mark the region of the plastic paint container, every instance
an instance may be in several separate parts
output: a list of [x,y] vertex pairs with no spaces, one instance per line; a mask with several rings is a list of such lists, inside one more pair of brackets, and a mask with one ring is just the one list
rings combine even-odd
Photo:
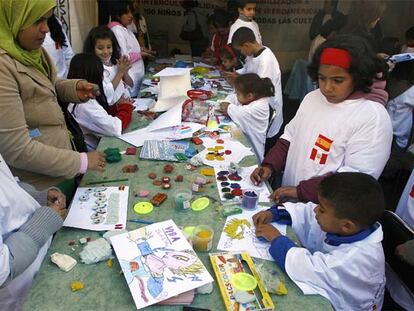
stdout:
[[184,189],[180,188],[182,189],[177,189],[174,193],[173,207],[174,207],[176,211],[188,211],[191,205],[192,194],[191,190],[187,189]]
[[256,209],[259,196],[257,192],[255,190],[249,189],[244,189],[243,192],[242,202],[241,204],[244,209],[248,210],[252,210]]
[[195,226],[192,236],[193,247],[195,251],[203,252],[207,252],[211,250],[213,241],[214,234],[214,230],[209,226],[205,225],[200,225],[196,227]]

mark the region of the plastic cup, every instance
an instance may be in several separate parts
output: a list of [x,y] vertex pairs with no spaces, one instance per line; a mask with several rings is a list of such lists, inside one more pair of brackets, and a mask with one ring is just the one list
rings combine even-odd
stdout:
[[242,200],[241,204],[244,209],[248,210],[252,210],[256,209],[259,197],[259,193],[257,191],[250,189],[244,189],[243,192]]
[[210,226],[204,225],[200,225],[196,227],[195,227],[192,235],[192,239],[193,247],[195,251],[203,252],[207,252],[211,250],[213,242],[214,232],[214,231]]
[[179,188],[181,189],[177,189],[174,193],[174,200],[172,201],[173,207],[174,207],[176,211],[188,211],[191,205],[192,194],[191,190],[187,189]]
[[234,125],[233,124],[230,128],[231,137],[236,140],[239,140],[241,138],[242,134],[241,135],[241,130],[238,126]]

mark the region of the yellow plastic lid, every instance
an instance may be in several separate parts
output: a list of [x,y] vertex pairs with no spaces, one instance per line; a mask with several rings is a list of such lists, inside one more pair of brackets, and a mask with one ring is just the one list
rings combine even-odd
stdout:
[[232,276],[230,280],[231,283],[236,290],[243,291],[249,291],[254,290],[257,286],[257,280],[250,274],[244,272],[240,272],[233,275]]
[[140,202],[134,205],[134,211],[138,214],[147,214],[151,212],[152,212],[153,208],[153,204],[149,202]]
[[192,210],[197,211],[201,211],[208,207],[210,202],[208,198],[206,197],[201,197],[192,202],[191,207]]

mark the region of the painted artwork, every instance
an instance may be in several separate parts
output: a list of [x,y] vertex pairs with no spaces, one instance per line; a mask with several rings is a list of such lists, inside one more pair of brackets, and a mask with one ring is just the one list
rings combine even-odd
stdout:
[[157,223],[123,234],[111,237],[111,241],[129,287],[137,308],[140,309],[212,282],[214,281],[182,233],[171,219],[166,221]]
[[[268,251],[270,243],[255,236],[255,227],[252,220],[252,216],[262,210],[268,209],[268,207],[261,207],[253,211],[244,211],[240,214],[227,217],[217,248],[219,250],[235,252],[247,251],[250,256],[267,260],[273,260]],[[275,227],[284,235],[286,234],[286,225],[271,223]]]
[[123,186],[116,187],[78,187],[70,206],[68,214],[63,225],[67,227],[72,227],[90,230],[98,231],[122,229],[126,229],[126,223],[128,203],[129,186]]

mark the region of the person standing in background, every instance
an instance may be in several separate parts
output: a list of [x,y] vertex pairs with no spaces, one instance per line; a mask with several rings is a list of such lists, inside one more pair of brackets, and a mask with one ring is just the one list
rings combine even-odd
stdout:
[[311,24],[309,31],[309,36],[312,41],[321,33],[322,27],[327,21],[339,19],[343,20],[345,18],[344,14],[337,10],[338,0],[325,0],[324,3],[323,9],[318,11],[318,12],[314,17]]

